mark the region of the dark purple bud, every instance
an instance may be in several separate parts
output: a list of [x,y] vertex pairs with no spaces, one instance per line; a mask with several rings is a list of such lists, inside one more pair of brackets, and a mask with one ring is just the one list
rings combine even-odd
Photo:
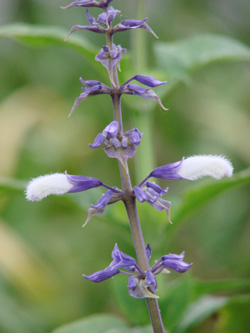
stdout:
[[141,83],[150,87],[156,87],[167,83],[167,81],[161,81],[153,77],[144,75],[135,75],[135,76],[131,78],[127,81],[120,87],[122,87],[126,85],[133,80],[135,80]]
[[70,193],[79,192],[87,190],[93,188],[98,187],[103,185],[103,183],[99,180],[95,178],[82,176],[70,175],[65,172],[65,174],[69,183],[70,183],[74,186],[67,192]]
[[146,254],[149,261],[151,257],[151,248],[149,244],[147,244],[146,250]]
[[98,283],[108,279],[120,273],[118,269],[106,269],[104,270],[98,271],[94,273],[91,275],[87,276],[83,274],[83,276],[84,278],[96,283]]

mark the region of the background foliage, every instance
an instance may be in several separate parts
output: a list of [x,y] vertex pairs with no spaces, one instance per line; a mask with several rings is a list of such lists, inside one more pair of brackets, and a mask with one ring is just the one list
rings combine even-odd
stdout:
[[[84,9],[61,11],[59,7],[68,4],[59,0],[2,0],[0,4],[0,157],[0,331],[15,333],[49,332],[64,324],[78,320],[75,324],[56,329],[57,333],[84,332],[116,332],[129,332],[129,327],[149,325],[145,302],[130,298],[126,290],[127,279],[120,276],[98,285],[83,280],[81,273],[88,274],[108,266],[113,245],[116,241],[121,249],[134,257],[133,246],[124,209],[120,203],[107,208],[103,216],[93,219],[84,230],[80,229],[88,208],[101,195],[97,188],[86,193],[52,197],[38,203],[25,202],[23,192],[25,182],[32,177],[51,172],[67,172],[99,178],[112,186],[120,184],[117,163],[100,151],[90,150],[87,145],[112,120],[111,101],[107,96],[97,96],[83,102],[69,120],[67,116],[75,98],[80,92],[79,75],[86,79],[98,79],[108,83],[100,64],[93,62],[94,55],[103,43],[103,36],[77,32],[66,43],[62,41],[72,25],[86,22]],[[169,185],[170,189],[167,199],[172,201],[172,215],[173,225],[169,225],[165,213],[158,213],[151,207],[139,204],[139,211],[146,242],[150,242],[155,260],[163,253],[186,251],[185,261],[194,263],[192,270],[182,277],[174,272],[159,279],[160,306],[165,324],[170,332],[198,332],[241,333],[249,331],[249,251],[250,229],[249,225],[250,139],[249,97],[250,69],[249,1],[158,0],[145,2],[150,25],[160,38],[160,43],[147,35],[148,72],[140,74],[155,74],[160,80],[168,79],[167,86],[157,89],[169,111],[165,112],[153,104],[135,97],[127,96],[123,98],[125,128],[138,127],[148,116],[153,127],[151,138],[145,129],[138,159],[130,162],[131,169],[135,166],[138,171],[132,174],[133,181],[144,178],[151,170],[149,164],[140,162],[141,156],[149,154],[149,146],[144,142],[151,141],[155,166],[177,161],[183,156],[198,154],[224,154],[232,160],[236,173],[232,179],[215,182],[208,180],[191,183],[183,181],[162,181],[163,186]],[[114,6],[122,10],[122,19],[133,17],[135,12],[135,0],[116,0]],[[136,73],[131,68],[131,52],[122,63],[121,81]],[[119,34],[119,43],[131,50],[131,34]],[[145,327],[137,332],[146,333],[151,329]]]

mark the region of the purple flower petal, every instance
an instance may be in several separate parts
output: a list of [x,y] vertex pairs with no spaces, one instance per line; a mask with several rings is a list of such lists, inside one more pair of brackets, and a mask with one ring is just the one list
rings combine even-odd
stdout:
[[156,87],[167,83],[167,81],[161,81],[153,77],[144,75],[136,75],[134,76],[124,83],[121,87],[125,86],[127,84],[133,80],[135,80],[141,83],[150,87]]
[[103,134],[108,141],[110,138],[114,138],[117,134],[119,130],[119,125],[117,121],[113,121],[108,125],[107,125],[103,131]]
[[167,179],[171,179],[175,180],[184,179],[178,173],[179,170],[183,162],[184,158],[182,160],[174,163],[169,164],[159,167],[155,169],[150,173],[150,177],[160,178]]
[[157,193],[161,195],[163,195],[167,193],[168,191],[168,187],[164,190],[158,185],[154,183],[150,182],[147,182],[146,185],[147,187],[152,189]]
[[149,244],[147,244],[146,250],[146,254],[149,261],[151,257],[151,248]]
[[104,140],[103,134],[102,133],[98,133],[98,134],[95,139],[93,143],[94,144],[89,144],[89,147],[94,149],[99,148],[102,144]]
[[118,24],[113,28],[113,33],[121,32],[126,31],[131,29],[142,28],[146,30],[150,33],[156,38],[158,38],[158,37],[154,32],[145,22],[148,18],[146,18],[140,21],[138,20],[128,19],[130,20],[124,20]]
[[107,191],[106,192],[106,193],[102,195],[102,196],[95,205],[91,205],[92,208],[97,209],[105,208],[109,202],[110,200],[110,199],[114,193],[113,191],[109,190]]
[[94,273],[88,276],[83,274],[83,276],[84,278],[96,283],[98,283],[108,279],[120,273],[121,272],[117,269],[104,269],[106,270],[101,270]]
[[134,193],[139,202],[143,203],[143,202],[147,201],[148,198],[147,197],[145,193],[142,189],[137,186],[135,186],[134,189]]
[[112,256],[113,260],[109,266],[109,268],[113,269],[122,268],[129,270],[134,271],[134,267],[136,264],[136,263],[135,259],[119,250],[119,249],[116,243],[112,252]]
[[93,188],[98,187],[103,185],[103,183],[99,180],[95,178],[82,176],[70,175],[65,172],[67,179],[73,186],[74,187],[67,192],[70,193],[71,193],[84,191]]
[[100,14],[97,19],[97,22],[100,23],[106,24],[107,22],[107,14],[103,12],[103,13]]
[[185,262],[179,260],[175,260],[167,259],[162,262],[162,265],[166,267],[176,271],[180,273],[184,273],[190,269],[192,265],[193,264],[188,264]]
[[63,9],[68,9],[74,7],[100,7],[100,5],[97,1],[91,0],[76,0],[74,1],[67,6],[65,7],[60,7]]

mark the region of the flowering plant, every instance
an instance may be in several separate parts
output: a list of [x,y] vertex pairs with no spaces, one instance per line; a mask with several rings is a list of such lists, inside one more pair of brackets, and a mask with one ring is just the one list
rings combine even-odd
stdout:
[[[76,99],[70,112],[70,116],[82,101],[91,96],[102,94],[107,94],[111,96],[113,107],[113,120],[102,132],[98,133],[93,143],[88,146],[94,150],[104,144],[104,151],[108,157],[118,159],[122,188],[112,187],[95,178],[84,176],[71,175],[66,172],[46,175],[34,179],[28,184],[26,194],[27,200],[38,201],[52,194],[62,195],[61,194],[85,191],[97,187],[103,187],[108,189],[99,200],[90,206],[84,227],[93,215],[104,214],[105,207],[122,200],[126,209],[134,244],[137,260],[121,251],[116,244],[112,253],[113,261],[107,267],[88,276],[84,274],[85,279],[98,283],[110,278],[120,273],[128,276],[128,291],[131,296],[137,298],[145,298],[146,300],[154,332],[165,332],[157,300],[158,285],[155,276],[169,268],[183,274],[190,269],[192,265],[184,262],[184,251],[180,255],[174,254],[163,255],[154,265],[150,266],[149,260],[151,256],[151,250],[150,245],[145,246],[143,235],[137,211],[137,200],[142,203],[146,201],[157,210],[166,212],[170,221],[170,214],[171,202],[161,198],[168,193],[168,188],[163,189],[154,182],[148,182],[148,179],[153,178],[172,180],[179,180],[184,179],[192,181],[205,176],[209,176],[218,179],[232,176],[233,169],[231,164],[225,157],[209,155],[192,156],[187,158],[183,157],[180,161],[154,168],[138,185],[132,186],[128,164],[128,160],[134,156],[143,136],[139,129],[135,128],[124,131],[122,117],[121,96],[126,94],[139,96],[145,99],[154,99],[162,109],[166,110],[157,94],[152,89],[167,83],[154,77],[141,74],[136,74],[124,83],[120,84],[118,76],[118,72],[123,55],[126,51],[120,44],[116,45],[114,41],[115,34],[128,30],[145,29],[155,37],[157,37],[153,31],[146,22],[147,18],[140,20],[123,20],[114,26],[113,22],[120,11],[115,9],[110,5],[112,0],[95,1],[91,0],[76,0],[64,8],[81,7],[97,7],[103,12],[95,19],[86,8],[86,14],[89,25],[85,26],[77,25],[72,28],[67,38],[76,30],[88,30],[95,33],[99,33],[105,35],[106,43],[95,58],[107,71],[110,81],[110,86],[95,80],[80,80],[83,85],[82,92]],[[131,83],[136,80],[139,84]]]

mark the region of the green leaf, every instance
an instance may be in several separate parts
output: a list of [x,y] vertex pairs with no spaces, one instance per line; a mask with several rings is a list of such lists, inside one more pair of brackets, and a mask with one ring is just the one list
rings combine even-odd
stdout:
[[196,302],[190,305],[179,324],[178,328],[175,331],[179,333],[184,332],[189,328],[200,323],[202,321],[207,318],[221,308],[227,304],[228,300],[227,298],[223,297],[204,296]]
[[221,61],[250,61],[250,48],[238,41],[225,36],[215,35],[201,35],[192,37],[185,40],[169,43],[159,43],[155,44],[154,49],[159,67],[165,70],[169,75],[177,77],[185,77],[186,74],[200,67],[205,66],[211,63]]
[[173,215],[173,219],[175,223],[174,223],[172,227],[176,227],[180,222],[189,216],[210,200],[221,194],[226,191],[240,185],[245,184],[245,185],[250,183],[250,169],[247,169],[240,172],[231,178],[226,178],[218,181],[214,181],[209,183],[194,187],[186,192],[184,195],[184,200],[182,204],[177,208]]
[[221,333],[244,333],[250,331],[249,311],[250,305],[250,295],[240,295],[242,296],[237,296],[231,299],[225,307],[220,311],[217,325],[216,330]]
[[19,23],[17,24],[13,24],[2,26],[0,29],[0,37],[10,38],[21,42],[26,45],[36,47],[58,46],[62,46],[70,48],[75,50],[94,63],[95,61],[94,59],[97,51],[82,35],[81,38],[75,36],[71,36],[67,41],[63,41],[69,32],[63,28],[52,26],[33,25],[27,24]]
[[[104,314],[102,315],[94,315],[72,323],[63,326],[52,331],[54,332],[51,333],[84,333],[88,332],[95,333],[106,333],[110,331],[108,330],[122,328],[126,327],[125,323],[121,320],[118,318],[114,316]],[[120,331],[118,330],[117,330],[117,333]]]
[[193,284],[196,295],[200,296],[206,294],[217,292],[226,292],[224,291],[231,292],[248,292],[250,289],[250,279],[244,279],[240,280],[232,280],[212,281],[205,281],[193,280]]
[[89,317],[72,323],[61,327],[54,330],[52,333],[87,333],[89,332],[94,333],[152,333],[152,328],[148,326],[144,327],[129,328],[122,320],[114,316],[106,314],[101,314],[95,315]]
[[205,34],[189,38],[184,40],[168,43],[155,43],[154,50],[158,67],[159,68],[166,73],[168,82],[165,86],[161,87],[160,97],[168,93],[182,81],[190,81],[190,74],[196,70],[212,63],[218,62],[241,61],[250,61],[250,48],[238,41],[226,36]]

